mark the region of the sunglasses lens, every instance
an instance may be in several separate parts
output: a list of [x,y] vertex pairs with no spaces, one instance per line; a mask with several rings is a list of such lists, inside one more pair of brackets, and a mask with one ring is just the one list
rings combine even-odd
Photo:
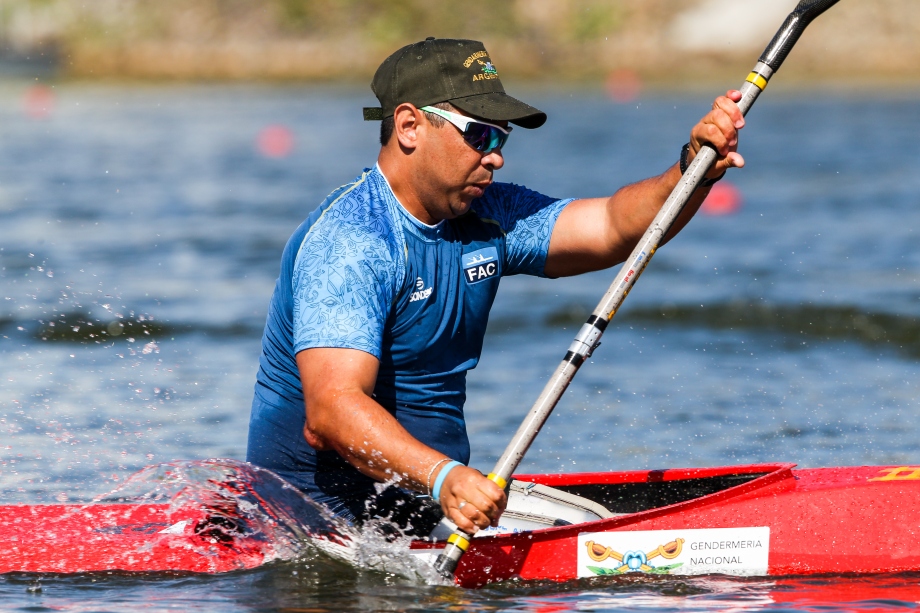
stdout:
[[495,127],[479,123],[473,122],[468,125],[463,137],[475,150],[486,153],[498,148],[502,148],[507,140],[508,135]]

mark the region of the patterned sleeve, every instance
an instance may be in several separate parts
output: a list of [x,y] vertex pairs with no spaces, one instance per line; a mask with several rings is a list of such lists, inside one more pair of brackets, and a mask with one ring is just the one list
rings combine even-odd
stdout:
[[550,239],[555,223],[564,207],[574,199],[556,199],[514,184],[494,183],[474,205],[476,211],[481,218],[496,222],[506,234],[506,245],[503,275],[526,274],[537,276],[545,276],[544,270]]
[[397,290],[398,268],[395,253],[381,236],[359,228],[317,222],[304,239],[294,265],[293,278],[294,305],[293,318],[295,354],[307,348],[346,348],[362,350],[380,359],[384,326]]

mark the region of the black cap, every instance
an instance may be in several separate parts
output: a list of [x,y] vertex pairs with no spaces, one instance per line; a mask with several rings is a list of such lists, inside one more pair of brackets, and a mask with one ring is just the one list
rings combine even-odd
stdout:
[[407,102],[419,107],[448,102],[469,114],[491,121],[508,121],[525,128],[538,128],[547,120],[545,113],[506,94],[499,78],[497,70],[483,44],[478,41],[454,39],[437,39],[430,37],[423,41],[405,46],[384,60],[374,76],[371,86],[382,108],[364,108],[364,120],[381,120],[392,115],[399,104]]

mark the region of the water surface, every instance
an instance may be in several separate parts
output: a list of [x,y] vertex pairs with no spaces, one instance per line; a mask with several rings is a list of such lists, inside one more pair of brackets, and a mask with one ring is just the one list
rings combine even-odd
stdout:
[[[374,103],[368,92],[337,88],[57,86],[53,113],[43,119],[27,118],[20,105],[26,86],[10,82],[0,91],[0,504],[90,500],[147,464],[183,459],[244,458],[248,412],[266,309],[284,241],[329,191],[353,178],[376,158],[376,124],[361,122],[360,107]],[[728,216],[701,216],[656,256],[525,460],[521,472],[593,471],[787,461],[807,466],[920,462],[917,369],[920,356],[920,178],[919,103],[913,95],[890,98],[775,93],[763,97],[751,114],[741,142],[748,168],[728,176],[744,197],[740,211]],[[0,576],[0,609],[18,611],[219,610],[223,611],[462,610],[778,610],[910,608],[919,600],[916,575],[804,580],[671,579],[630,578],[460,590],[310,557],[229,576],[150,575]],[[573,96],[534,91],[530,97],[551,116],[544,129],[513,133],[499,177],[557,196],[602,196],[673,164],[693,122],[710,107],[707,98],[660,96],[621,106],[589,92]],[[615,273],[607,271],[566,280],[507,278],[496,302],[481,364],[470,376],[467,410],[475,467],[489,469]],[[259,132],[269,125],[285,125],[295,140],[290,156],[269,158],[256,148]]]

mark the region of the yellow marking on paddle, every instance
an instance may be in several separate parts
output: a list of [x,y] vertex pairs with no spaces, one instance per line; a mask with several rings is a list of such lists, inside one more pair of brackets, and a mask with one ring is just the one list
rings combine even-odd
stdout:
[[751,83],[758,87],[762,92],[766,88],[768,81],[761,75],[755,72],[751,72],[747,77],[746,81]]
[[453,532],[448,539],[448,543],[453,544],[460,549],[465,552],[469,546],[470,542],[465,538]]
[[870,481],[892,481],[915,480],[920,480],[920,467],[901,466],[901,467],[883,469],[879,472],[888,474],[868,479]]
[[500,476],[494,473],[491,473],[486,477],[496,483],[501,489],[505,489],[507,486],[507,481]]

